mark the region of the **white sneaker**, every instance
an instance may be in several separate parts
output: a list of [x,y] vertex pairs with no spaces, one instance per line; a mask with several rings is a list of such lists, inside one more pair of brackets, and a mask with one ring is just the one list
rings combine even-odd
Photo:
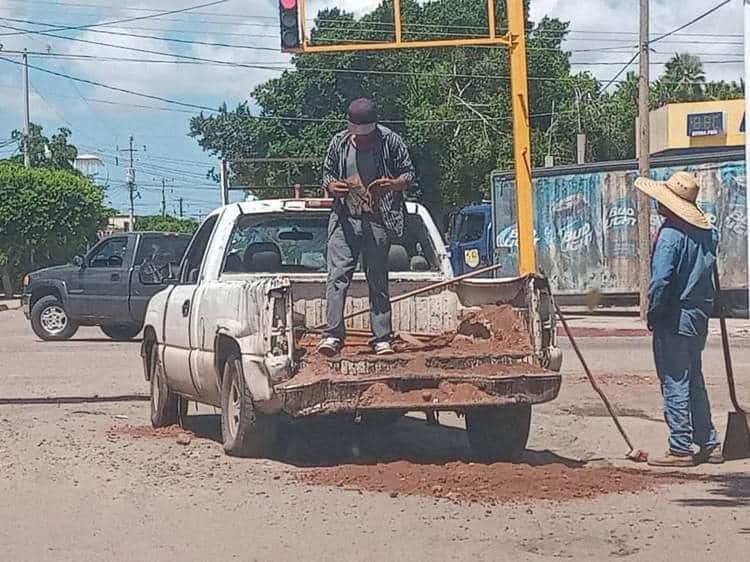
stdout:
[[379,342],[374,345],[374,350],[375,354],[379,356],[388,355],[393,355],[395,352],[390,342]]
[[332,337],[328,337],[322,339],[317,349],[318,353],[327,357],[333,357],[339,354],[343,346],[341,341],[337,338]]

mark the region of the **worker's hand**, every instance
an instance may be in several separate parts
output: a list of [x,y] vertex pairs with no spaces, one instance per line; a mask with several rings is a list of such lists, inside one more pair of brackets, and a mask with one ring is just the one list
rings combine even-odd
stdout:
[[332,181],[328,186],[328,192],[334,197],[344,197],[348,194],[350,189],[349,185],[345,182],[341,181]]
[[392,191],[402,191],[406,186],[403,178],[388,178],[384,177],[375,180],[370,184],[369,189],[372,194],[376,196],[381,196],[386,193]]

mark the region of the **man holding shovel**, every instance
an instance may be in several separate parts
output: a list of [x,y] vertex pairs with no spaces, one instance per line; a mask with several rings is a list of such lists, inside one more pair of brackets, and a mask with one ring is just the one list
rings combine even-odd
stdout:
[[327,327],[317,351],[323,355],[334,356],[341,350],[345,338],[344,309],[348,289],[360,255],[369,286],[370,319],[373,336],[371,344],[378,355],[391,354],[392,323],[388,276],[388,258],[391,240],[401,238],[404,231],[404,192],[413,180],[414,170],[406,146],[399,135],[378,123],[377,111],[373,100],[362,98],[351,102],[347,112],[348,128],[335,136],[331,141],[323,172],[323,186],[335,200],[329,223],[327,254],[328,275],[326,291],[327,309]]
[[[707,335],[709,318],[714,306],[715,290],[712,276],[716,261],[718,237],[709,220],[696,204],[699,188],[694,176],[686,172],[678,172],[665,182],[656,182],[646,178],[636,179],[635,186],[658,203],[658,211],[665,219],[658,233],[653,249],[649,295],[648,326],[653,332],[653,352],[664,401],[664,416],[670,430],[669,450],[665,456],[648,460],[650,465],[673,467],[692,466],[700,462],[723,463],[719,439],[713,423],[702,371],[701,359]],[[695,453],[692,445],[697,445],[699,450]]]

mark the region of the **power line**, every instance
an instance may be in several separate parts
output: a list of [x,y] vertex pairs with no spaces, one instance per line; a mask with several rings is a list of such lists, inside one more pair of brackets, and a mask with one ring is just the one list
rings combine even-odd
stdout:
[[698,16],[671,31],[649,40],[647,44],[651,44],[662,40],[688,27],[712,14],[731,2],[733,0],[723,0],[722,2]]
[[[216,5],[225,3],[229,0],[214,0],[212,2],[174,10],[159,12],[155,14],[134,17],[97,23],[74,26],[63,26],[47,30],[53,32],[58,31],[81,30],[136,21],[157,18],[164,16],[182,13]],[[36,30],[27,30],[27,31],[8,33],[0,33],[0,36],[12,36],[32,34],[36,34],[40,32]],[[46,26],[51,24],[41,24]]]

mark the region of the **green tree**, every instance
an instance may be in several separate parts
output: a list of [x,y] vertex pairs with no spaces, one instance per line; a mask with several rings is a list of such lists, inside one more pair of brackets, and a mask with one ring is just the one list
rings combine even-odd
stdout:
[[41,168],[27,169],[17,163],[0,161],[0,264],[5,292],[12,294],[16,281],[24,272],[51,264],[64,263],[88,242],[96,240],[97,231],[105,225],[109,210],[103,204],[103,192],[87,179],[78,174],[63,170],[52,170]]
[[170,216],[153,215],[138,217],[135,224],[136,230],[143,231],[169,232],[176,233],[192,233],[198,227],[198,222],[192,219],[187,219]]
[[[50,139],[44,135],[42,126],[31,122],[28,143],[31,166],[35,168],[42,167],[52,169],[66,170],[74,172],[73,163],[78,154],[77,148],[68,142],[73,133],[69,129],[61,128]],[[15,129],[11,134],[11,138],[19,143],[19,147],[23,149],[24,133]],[[10,158],[11,161],[21,163],[25,162],[23,152]]]

